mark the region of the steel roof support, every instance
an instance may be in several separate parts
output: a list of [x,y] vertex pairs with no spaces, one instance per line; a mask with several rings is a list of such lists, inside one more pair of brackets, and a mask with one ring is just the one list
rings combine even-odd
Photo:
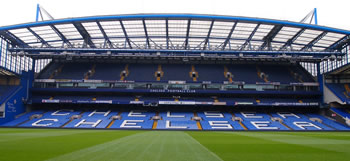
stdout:
[[210,26],[210,27],[208,31],[207,38],[206,36],[205,42],[203,48],[203,50],[206,50],[208,42],[209,42],[209,38],[213,27],[214,21],[215,20],[212,20]]
[[290,44],[294,44],[293,43],[305,30],[305,28],[304,28],[300,30],[296,33],[296,34],[285,43],[280,49],[281,50],[285,49],[286,47],[292,45]]
[[223,44],[222,49],[223,50],[224,50],[230,39],[235,28],[237,24],[237,20],[232,27],[226,39]]
[[188,49],[188,44],[189,36],[191,21],[191,19],[188,19],[187,27],[186,36],[185,42],[184,49]]
[[26,28],[42,43],[42,45],[46,45],[48,47],[53,47],[51,45],[47,43],[44,39],[31,29],[30,28]]
[[150,43],[148,34],[146,24],[144,19],[142,19],[143,26],[146,38],[146,42],[149,49],[150,47]]
[[166,19],[166,49],[169,49],[169,30],[168,23],[168,19]]
[[[15,47],[7,49],[12,52],[17,52],[24,51],[28,55],[40,55],[47,56],[47,54],[40,54],[40,52],[46,52],[51,53],[51,56],[57,56],[61,55],[64,51],[72,53],[72,55],[83,56],[80,54],[93,52],[97,55],[104,55],[107,51],[111,51],[114,55],[118,55],[118,53],[156,53],[160,52],[166,54],[173,54],[178,53],[183,55],[185,53],[197,54],[200,55],[201,53],[214,54],[220,55],[224,54],[228,56],[232,56],[232,58],[239,58],[240,54],[253,54],[258,57],[262,55],[272,55],[272,56],[276,55],[281,54],[281,51],[254,50],[242,50],[244,51],[236,50],[189,50],[167,49],[143,49],[145,50],[139,49],[121,49],[113,48],[115,49],[95,48],[31,48],[33,47],[27,48],[22,48]],[[338,55],[340,56],[346,53],[330,51],[332,52],[304,51],[283,51],[286,55],[305,56],[310,56],[321,57],[333,55]],[[302,57],[299,59],[303,59]],[[251,55],[247,56],[250,57]]]
[[280,25],[275,25],[273,29],[263,38],[264,42],[260,47],[259,50],[264,50],[265,47],[268,46],[268,48],[270,51],[272,47],[271,46],[271,42],[273,39],[279,32],[282,28],[284,26]]
[[331,45],[328,49],[334,49],[341,50],[345,44],[349,45],[350,43],[350,35],[347,35],[345,36],[336,42]]
[[8,31],[0,31],[0,35],[2,35],[5,39],[10,40],[10,41],[12,45],[15,45],[23,47],[30,47],[30,46],[16,36],[10,32]]
[[97,23],[97,27],[98,26],[106,41],[112,49],[113,47],[114,49],[113,43],[112,43],[107,35],[104,30],[99,21],[95,22]]
[[240,50],[243,50],[246,46],[247,44],[248,46],[248,42],[249,44],[251,40],[254,35],[260,26],[260,23],[258,24],[257,25],[252,32],[248,38],[245,42],[241,47]]
[[126,31],[124,26],[122,20],[118,20],[120,21],[120,24],[122,28],[123,32],[125,36],[126,41],[128,44],[131,50],[132,48],[132,46],[129,38]]
[[325,31],[323,32],[315,38],[301,49],[302,51],[312,48],[313,45],[315,44],[327,34],[328,32]]
[[50,26],[56,33],[61,39],[63,42],[64,44],[65,42],[68,46],[69,47],[73,47],[73,46],[67,38],[53,25],[50,25]]
[[91,37],[84,27],[80,22],[75,22],[77,23],[73,23],[74,27],[76,28],[83,38],[84,40],[84,45],[88,44],[91,48],[96,48],[95,44],[92,42]]

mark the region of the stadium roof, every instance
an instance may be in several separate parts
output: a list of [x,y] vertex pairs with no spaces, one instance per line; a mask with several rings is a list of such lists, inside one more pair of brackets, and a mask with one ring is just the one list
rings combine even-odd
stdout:
[[230,52],[255,51],[311,52],[315,53],[329,52],[339,52],[350,40],[350,31],[328,27],[287,21],[256,18],[209,15],[179,14],[138,14],[134,15],[117,15],[71,18],[37,22],[0,27],[0,36],[8,41],[12,45],[12,49],[38,49],[38,51],[63,48],[105,49],[142,50],[157,50],[206,51],[226,51]]

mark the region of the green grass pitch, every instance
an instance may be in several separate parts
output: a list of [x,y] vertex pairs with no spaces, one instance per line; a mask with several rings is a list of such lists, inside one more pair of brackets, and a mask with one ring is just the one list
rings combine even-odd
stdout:
[[95,130],[73,129],[24,129],[0,128],[0,161],[224,161],[335,161],[350,161],[350,132],[239,132],[217,132],[173,131],[138,131],[116,130]]

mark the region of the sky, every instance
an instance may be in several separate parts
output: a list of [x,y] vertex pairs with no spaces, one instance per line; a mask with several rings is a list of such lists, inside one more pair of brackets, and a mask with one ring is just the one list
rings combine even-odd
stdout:
[[318,25],[350,30],[350,22],[348,19],[350,4],[350,0],[238,0],[172,0],[174,1],[166,0],[1,0],[0,19],[0,26],[5,26],[36,21],[35,20],[36,6],[38,3],[56,19],[76,17],[103,15],[136,14],[134,13],[182,13],[207,14],[253,17],[273,19],[293,21],[300,22],[312,9],[317,8],[318,14]]

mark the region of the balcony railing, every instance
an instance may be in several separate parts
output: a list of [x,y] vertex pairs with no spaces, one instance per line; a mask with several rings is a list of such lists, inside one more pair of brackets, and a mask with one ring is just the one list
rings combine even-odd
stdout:
[[279,82],[257,82],[254,84],[247,84],[244,82],[230,82],[226,81],[222,82],[212,82],[208,81],[196,82],[176,81],[156,82],[134,81],[128,81],[106,80],[79,80],[45,79],[36,79],[34,82],[34,88],[77,88],[98,89],[102,88],[121,89],[126,89],[130,90],[137,89],[164,90],[217,90],[221,91],[238,90],[263,91],[319,91],[319,84],[315,82],[293,83],[286,84],[282,84]]

